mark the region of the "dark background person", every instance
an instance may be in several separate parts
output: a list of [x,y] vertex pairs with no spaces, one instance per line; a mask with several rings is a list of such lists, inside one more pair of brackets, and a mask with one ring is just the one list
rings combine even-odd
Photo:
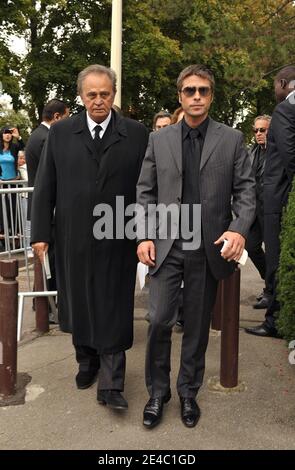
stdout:
[[119,115],[112,108],[116,91],[116,76],[114,71],[101,65],[92,65],[80,72],[77,82],[77,88],[86,109],[77,115],[57,123],[51,128],[38,169],[32,208],[32,239],[34,250],[42,257],[50,242],[52,217],[55,210],[56,270],[57,274],[60,329],[71,333],[79,369],[76,379],[78,389],[86,389],[94,383],[99,369],[99,380],[97,396],[99,403],[118,409],[125,409],[129,406],[121,393],[124,389],[125,371],[125,351],[131,347],[133,342],[133,319],[134,295],[137,261],[135,240],[123,239],[94,239],[93,229],[96,219],[93,214],[95,206],[100,203],[108,204],[115,211],[116,196],[124,196],[125,207],[136,202],[136,185],[147,143],[148,131],[142,124]]
[[[200,416],[200,410],[195,398],[202,384],[205,368],[205,354],[208,342],[211,314],[215,300],[218,280],[228,277],[235,269],[235,261],[239,259],[243,251],[246,237],[255,215],[255,184],[247,151],[244,146],[242,133],[215,121],[208,116],[214,93],[214,77],[211,71],[202,65],[191,65],[181,72],[177,81],[178,96],[184,112],[184,119],[177,124],[169,126],[159,132],[151,133],[137,187],[137,202],[145,208],[145,222],[148,215],[148,204],[177,204],[180,209],[185,203],[191,210],[194,205],[201,204],[202,229],[201,244],[197,249],[185,249],[182,229],[179,239],[172,236],[164,239],[146,240],[139,241],[138,254],[140,261],[150,266],[150,300],[149,304],[150,322],[148,333],[146,361],[146,384],[150,398],[144,409],[143,424],[150,429],[161,421],[163,406],[171,397],[170,374],[171,331],[177,317],[177,307],[182,279],[184,280],[183,301],[184,329],[177,386],[181,407],[181,418],[186,427],[195,427]],[[225,238],[228,244],[221,255],[221,244]],[[232,219],[232,200],[236,219]],[[161,226],[161,220],[156,222]]]
[[277,337],[278,335],[275,323],[276,317],[279,313],[280,308],[277,296],[277,274],[279,265],[281,221],[282,212],[288,201],[288,197],[292,184],[295,173],[295,66],[288,66],[279,71],[274,80],[275,95],[278,103],[274,110],[268,134],[264,176],[264,231],[266,266],[266,280],[271,289],[271,298],[265,316],[264,322],[258,326],[244,329],[248,333],[265,337]]
[[168,111],[162,110],[155,114],[155,115],[153,119],[153,130],[155,131],[170,125],[171,123],[171,115]]
[[[264,239],[263,229],[264,225],[263,220],[264,215],[263,208],[263,180],[265,161],[268,128],[269,128],[271,117],[267,115],[262,115],[255,118],[253,126],[253,130],[255,137],[255,143],[250,152],[250,160],[256,183],[256,217],[249,231],[246,243],[246,248],[250,258],[258,271],[262,279],[265,280],[266,272],[265,254],[262,246]],[[257,301],[252,308],[259,309],[267,308],[271,294],[270,288],[266,285],[262,293],[257,297]]]
[[[61,100],[54,98],[45,104],[42,114],[42,123],[35,129],[34,129],[27,142],[26,147],[26,158],[28,174],[28,186],[33,188],[40,159],[46,138],[47,138],[50,127],[61,119],[67,118],[69,115],[69,107]],[[29,192],[28,201],[28,220],[30,220],[31,207],[33,194]]]
[[[0,180],[7,181],[17,179],[17,174],[18,151],[24,149],[24,143],[17,128],[11,126],[7,126],[0,130]],[[12,209],[12,215],[10,212],[10,205],[8,196],[5,197],[6,202],[6,206],[8,210],[8,228],[11,233],[11,217],[15,218],[15,204],[16,200],[15,195],[11,195]],[[1,197],[0,200],[0,235],[4,237],[4,230]],[[2,241],[0,239],[0,248],[3,249]]]
[[184,113],[182,107],[183,106],[181,106],[177,108],[172,115],[171,122],[171,124],[175,124],[179,122],[183,117]]

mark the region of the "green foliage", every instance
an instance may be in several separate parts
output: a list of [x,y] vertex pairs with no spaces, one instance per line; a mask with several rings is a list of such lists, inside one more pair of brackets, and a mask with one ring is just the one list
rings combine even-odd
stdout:
[[277,323],[278,330],[287,341],[295,340],[295,178],[293,184],[293,188],[289,196],[289,199],[287,207],[283,216],[281,238],[281,249],[279,273],[279,288],[280,314]]
[[[252,120],[257,114],[270,113],[274,107],[273,76],[272,70],[290,63],[295,51],[293,21],[295,10],[294,2],[283,2],[279,0],[246,0],[239,2],[227,0],[123,0],[123,41],[122,104],[123,112],[150,125],[154,113],[163,108],[172,111],[178,106],[178,101],[175,83],[180,70],[191,63],[205,63],[212,69],[216,78],[216,93],[211,115],[230,125],[238,125],[250,139]],[[26,95],[27,109],[34,124],[41,112],[44,102],[54,95],[71,102],[72,110],[76,110],[76,78],[79,70],[92,63],[110,64],[111,22],[112,0],[12,0],[0,4],[0,18],[2,22],[0,39],[0,65],[1,80],[5,86],[5,91],[13,96],[14,105],[19,108],[21,93]],[[7,38],[14,33],[26,38],[29,48],[26,57],[17,59],[7,48]]]

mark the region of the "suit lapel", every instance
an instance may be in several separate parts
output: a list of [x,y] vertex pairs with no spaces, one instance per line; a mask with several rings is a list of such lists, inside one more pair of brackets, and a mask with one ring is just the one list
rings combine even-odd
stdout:
[[125,137],[127,136],[127,131],[125,122],[123,118],[115,112],[113,110],[112,112],[111,127],[112,125],[111,133],[106,140],[104,144],[104,147],[103,152],[105,152],[113,145],[117,142],[121,140],[122,136]]
[[209,122],[205,140],[201,157],[200,172],[205,165],[212,154],[221,137],[222,137],[222,129],[220,123],[217,122],[209,118]]
[[180,120],[180,122],[174,125],[169,126],[169,131],[171,131],[169,142],[171,153],[175,161],[177,167],[181,175],[182,171],[182,123]]

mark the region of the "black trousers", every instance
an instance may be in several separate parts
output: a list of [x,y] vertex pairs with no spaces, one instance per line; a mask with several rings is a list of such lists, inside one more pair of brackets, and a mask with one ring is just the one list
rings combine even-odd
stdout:
[[281,214],[270,214],[264,216],[264,228],[265,232],[264,234],[265,244],[266,266],[266,281],[271,293],[270,303],[265,315],[265,325],[271,328],[275,328],[276,315],[279,311],[280,307],[277,297],[277,272],[279,267],[280,249],[281,216]]
[[262,244],[264,240],[263,227],[263,220],[257,216],[256,216],[255,220],[250,229],[248,235],[245,248],[248,251],[249,257],[255,266],[259,273],[261,278],[265,281],[265,292],[271,296],[271,286],[269,286],[266,277],[266,264],[265,253],[262,247]]
[[183,310],[184,328],[181,353],[180,366],[177,383],[177,389],[179,396],[190,397],[195,397],[203,381],[205,366],[205,354],[208,342],[211,314],[215,302],[217,287],[217,283],[210,270],[203,247],[193,252],[183,251],[179,242],[175,242],[167,257],[158,271],[150,277],[150,323],[148,333],[146,360],[146,383],[149,394],[153,397],[158,397],[166,395],[170,388],[170,369],[171,333],[177,317],[180,290],[182,280],[184,280],[183,299]]
[[95,371],[99,370],[99,379],[98,390],[116,390],[123,391],[124,387],[126,363],[126,359],[125,350],[114,354],[104,354],[98,355],[96,350],[90,347],[81,345],[74,345],[76,353],[76,359],[79,365],[79,370],[84,371]]

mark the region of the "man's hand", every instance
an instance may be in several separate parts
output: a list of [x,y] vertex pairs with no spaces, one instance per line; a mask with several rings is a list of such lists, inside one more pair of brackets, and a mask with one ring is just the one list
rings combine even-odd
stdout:
[[220,238],[213,243],[216,245],[221,244],[225,239],[228,240],[228,243],[223,251],[221,255],[225,260],[230,261],[238,261],[242,255],[245,244],[245,239],[240,233],[229,231],[227,231],[222,234]]
[[33,244],[32,243],[32,247],[34,251],[34,252],[38,257],[41,263],[45,262],[44,261],[45,254],[48,252],[48,243],[42,242],[38,242]]
[[149,241],[144,241],[139,244],[137,250],[137,254],[140,261],[144,264],[152,267],[155,266],[155,246],[153,242],[154,241],[147,240]]

